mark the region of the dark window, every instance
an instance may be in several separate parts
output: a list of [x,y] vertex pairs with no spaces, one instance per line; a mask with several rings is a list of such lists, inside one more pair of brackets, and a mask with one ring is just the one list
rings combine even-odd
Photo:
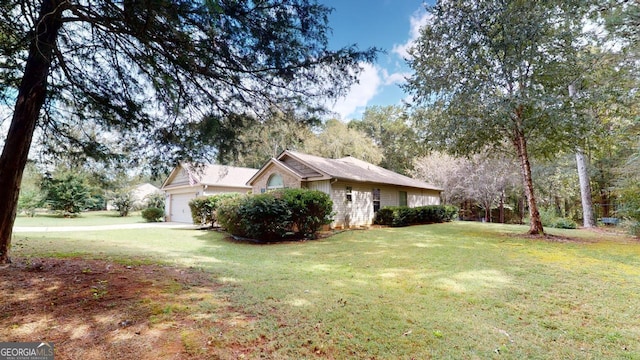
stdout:
[[407,206],[407,192],[405,191],[399,191],[399,206]]
[[347,186],[346,189],[346,201],[351,202],[352,200],[352,188],[351,186]]
[[373,189],[372,192],[373,205],[373,209],[374,213],[377,213],[380,208],[380,189]]

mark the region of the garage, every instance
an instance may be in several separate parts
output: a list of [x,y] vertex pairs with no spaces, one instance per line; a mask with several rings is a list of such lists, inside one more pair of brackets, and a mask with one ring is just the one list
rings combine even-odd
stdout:
[[189,202],[197,196],[192,193],[186,193],[184,194],[174,194],[170,195],[170,221],[176,222],[189,223],[193,223],[190,210],[189,206]]
[[225,193],[246,193],[252,189],[246,183],[257,171],[257,169],[243,168],[211,164],[198,167],[187,164],[179,164],[171,173],[160,188],[165,192],[165,214],[167,221],[187,223],[193,223],[189,206],[191,200],[199,196],[207,196]]

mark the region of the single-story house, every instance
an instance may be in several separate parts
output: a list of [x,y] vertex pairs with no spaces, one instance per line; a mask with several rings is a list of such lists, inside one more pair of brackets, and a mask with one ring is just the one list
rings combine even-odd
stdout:
[[247,184],[251,186],[254,193],[260,193],[279,188],[305,188],[319,190],[328,194],[333,201],[335,215],[332,226],[337,228],[368,225],[372,224],[376,212],[383,206],[406,206],[413,207],[440,204],[440,194],[442,189],[418,180],[394,172],[350,156],[338,159],[330,159],[287,150],[276,158],[272,158],[248,180]]
[[[155,193],[161,193],[159,188],[149,183],[143,183],[137,185],[130,189],[130,192],[132,200],[132,208],[137,209],[141,209],[146,206],[147,198],[151,195]],[[111,200],[107,202],[106,209],[109,210],[115,210],[116,208]]]
[[192,223],[192,218],[188,203],[196,197],[227,193],[248,193],[251,189],[246,182],[259,170],[255,169],[220,165],[202,165],[198,166],[186,163],[181,163],[172,171],[163,184],[161,188],[165,193],[165,221]]

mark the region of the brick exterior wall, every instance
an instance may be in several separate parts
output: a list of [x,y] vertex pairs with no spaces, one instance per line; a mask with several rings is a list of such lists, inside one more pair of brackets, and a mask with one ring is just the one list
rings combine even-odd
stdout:
[[267,182],[271,175],[276,173],[282,176],[285,188],[301,188],[301,182],[297,178],[282,170],[272,165],[259,177],[254,181],[253,186],[253,193],[260,194],[262,191],[262,189],[267,189]]

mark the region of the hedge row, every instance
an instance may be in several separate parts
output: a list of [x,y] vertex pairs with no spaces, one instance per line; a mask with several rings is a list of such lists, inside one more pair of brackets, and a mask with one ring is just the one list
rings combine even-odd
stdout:
[[332,209],[333,203],[328,195],[319,191],[303,189],[285,189],[262,194],[250,195],[228,199],[220,203],[217,210],[218,222],[230,233],[237,236],[264,241],[277,241],[288,237],[305,238],[313,238],[321,226],[332,222]]
[[458,207],[447,205],[430,205],[428,206],[416,207],[412,208],[406,207],[385,207],[380,209],[377,213],[374,222],[376,224],[397,227],[420,224],[438,223],[451,221],[457,217],[458,211]]
[[225,194],[220,194],[195,198],[189,202],[189,205],[191,212],[192,219],[194,224],[199,224],[202,226],[208,226],[213,227],[217,220],[216,211],[219,204],[226,199],[231,199],[241,196],[237,193],[227,193]]

